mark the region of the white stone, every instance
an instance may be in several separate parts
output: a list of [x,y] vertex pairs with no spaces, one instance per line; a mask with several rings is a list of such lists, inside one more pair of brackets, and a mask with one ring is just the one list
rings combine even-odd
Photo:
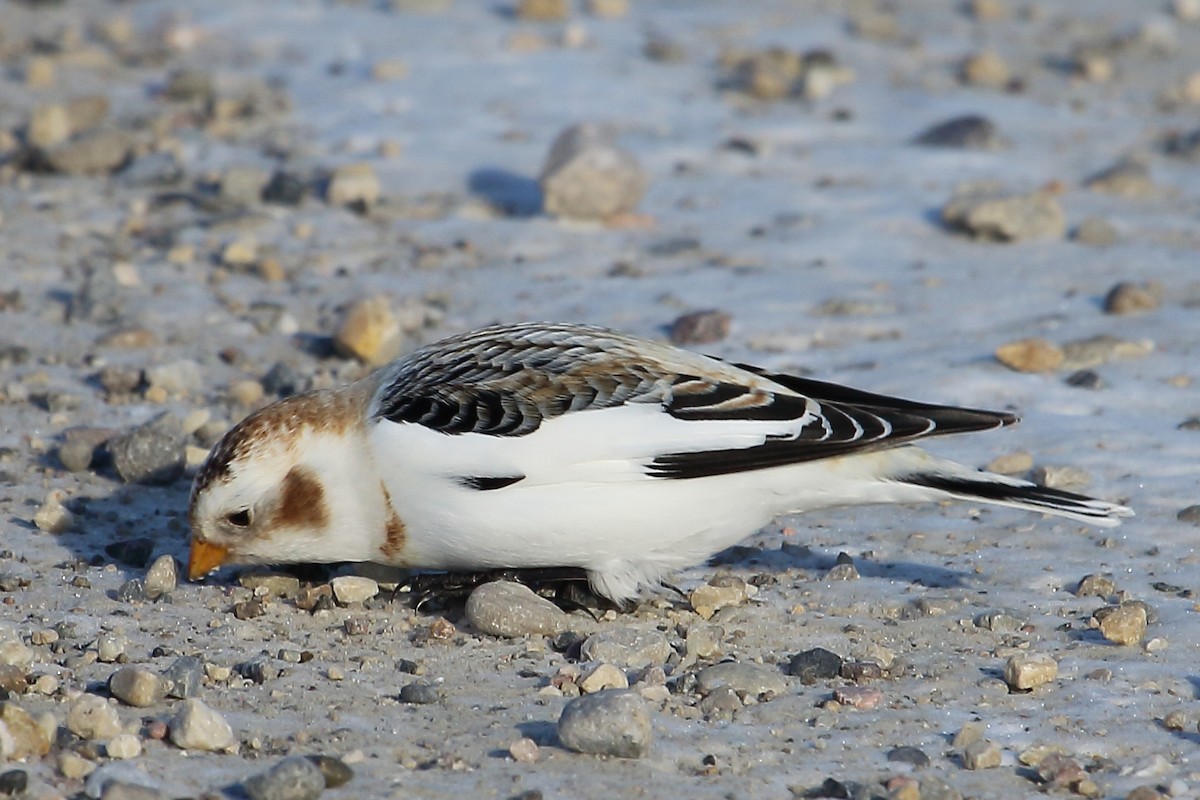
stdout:
[[68,730],[85,739],[110,739],[121,732],[121,724],[118,712],[106,699],[92,694],[82,694],[72,705],[67,713],[65,724]]
[[121,734],[111,738],[106,747],[106,753],[110,758],[119,759],[128,759],[135,758],[142,753],[142,746],[140,740],[132,734]]
[[378,584],[374,579],[357,576],[340,576],[332,579],[331,584],[332,590],[338,603],[344,605],[363,602],[376,596],[379,590]]
[[211,751],[225,750],[233,746],[235,741],[232,729],[226,720],[217,712],[198,699],[193,698],[184,701],[179,711],[170,722],[170,739],[179,748]]

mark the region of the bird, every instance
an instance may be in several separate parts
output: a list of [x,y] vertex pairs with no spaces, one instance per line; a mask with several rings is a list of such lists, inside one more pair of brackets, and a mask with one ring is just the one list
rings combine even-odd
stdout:
[[571,568],[583,574],[595,595],[626,604],[679,570],[702,562],[781,516],[861,504],[969,500],[1053,514],[1105,528],[1134,513],[1121,505],[958,464],[913,445],[924,438],[1003,427],[1018,422],[1014,414],[913,401],[727,361],[600,327],[567,323],[530,322],[489,326],[423,346],[349,385],[294,395],[260,409],[238,423],[214,446],[195,476],[189,502],[189,578],[197,581],[225,564],[368,562],[450,574],[480,570]]

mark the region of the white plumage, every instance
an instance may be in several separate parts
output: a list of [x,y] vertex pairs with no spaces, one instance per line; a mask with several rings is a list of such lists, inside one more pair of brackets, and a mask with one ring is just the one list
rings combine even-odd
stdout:
[[589,326],[533,323],[482,329],[424,347],[350,387],[291,398],[254,414],[227,434],[196,478],[191,505],[193,578],[227,561],[371,561],[441,570],[553,567],[583,567],[595,591],[621,602],[670,571],[693,564],[745,537],[779,515],[844,505],[965,498],[1047,512],[1107,527],[1133,512],[1121,506],[981,471],[933,456],[907,443],[922,437],[1003,426],[1017,420],[1008,414],[917,403],[738,365]]

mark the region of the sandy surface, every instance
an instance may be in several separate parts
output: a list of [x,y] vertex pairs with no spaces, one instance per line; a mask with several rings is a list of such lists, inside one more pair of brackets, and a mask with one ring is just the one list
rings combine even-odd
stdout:
[[[123,765],[144,772],[167,797],[226,790],[290,752],[344,756],[357,774],[331,797],[774,797],[802,795],[831,778],[883,797],[893,777],[937,778],[967,797],[1014,797],[1039,793],[1038,746],[1057,747],[1088,775],[1075,791],[1119,798],[1145,785],[1181,798],[1197,792],[1197,524],[1178,512],[1200,502],[1200,431],[1180,425],[1200,412],[1195,380],[1200,359],[1200,166],[1165,149],[1197,128],[1200,106],[1200,24],[1195,3],[981,3],[983,16],[942,1],[895,4],[640,2],[613,20],[574,10],[566,23],[522,20],[505,3],[9,3],[4,15],[0,174],[0,426],[0,644],[20,642],[27,689],[8,700],[61,726],[81,691],[103,695],[116,664],[96,660],[98,638],[117,636],[128,662],[160,671],[185,654],[212,665],[199,697],[229,720],[239,742],[233,753],[187,752],[159,739],[180,700],[117,710],[145,752]],[[719,570],[760,586],[755,598],[705,621],[670,596],[600,622],[574,614],[574,631],[660,631],[678,652],[661,665],[676,692],[650,698],[654,745],[641,760],[601,759],[564,750],[554,728],[566,699],[545,688],[569,659],[542,636],[510,641],[477,634],[454,608],[439,617],[378,599],[312,614],[276,597],[250,620],[231,613],[249,595],[231,571],[203,585],[181,584],[168,603],[122,602],[116,590],[145,569],[114,561],[105,546],[148,537],[153,555],[185,556],[188,475],[165,486],[126,484],[100,459],[84,471],[67,471],[56,453],[73,427],[124,432],[166,410],[191,423],[192,464],[223,428],[273,396],[282,369],[294,388],[334,385],[368,369],[329,348],[347,306],[372,295],[388,298],[405,328],[404,349],[480,324],[527,319],[586,321],[658,338],[681,313],[714,308],[732,315],[728,337],[700,347],[717,355],[922,399],[1021,411],[1020,428],[940,443],[936,451],[982,466],[999,454],[1031,452],[1034,465],[1080,467],[1092,494],[1132,505],[1139,516],[1114,531],[972,506],[862,509],[783,520],[710,564],[677,576],[691,590]],[[536,179],[552,139],[568,124],[612,123],[649,180],[637,213],[602,225],[543,216]],[[783,670],[792,655],[815,646],[886,666],[873,709],[830,702],[848,680],[788,681],[786,691],[720,714],[706,711],[686,675],[721,658]],[[1062,208],[1068,232],[1091,216],[1110,222],[1116,242],[1087,246],[1066,233],[995,244],[946,229],[939,214],[958,186],[992,180],[1010,194],[1045,189]],[[107,97],[106,126],[128,136],[128,165],[94,175],[46,174],[26,146],[37,107]],[[807,98],[757,99],[741,90],[722,63],[770,46],[831,52],[844,82]],[[1070,386],[1071,365],[1035,375],[1006,369],[992,355],[1001,344],[1036,335],[1061,345],[1102,335],[1154,348],[1089,366],[1101,388]],[[65,749],[108,764],[103,745],[62,737],[46,757],[25,763],[36,797],[75,796],[84,784],[61,769]],[[993,150],[917,147],[911,139],[929,126],[966,113],[986,116],[1007,143]],[[1149,602],[1156,618],[1139,644],[1115,645],[1095,631],[1092,612],[1119,599]],[[367,162],[382,193],[362,214],[326,202],[323,186],[336,167]],[[1059,676],[1029,693],[1010,693],[1001,678],[1006,659],[1025,650],[1054,657]],[[298,207],[236,193],[234,177],[294,174],[309,189]],[[1159,281],[1160,297],[1143,313],[1105,314],[1103,297],[1119,281]],[[999,767],[969,770],[954,736],[974,721],[999,755]],[[1011,72],[1001,87],[968,85],[959,78],[964,58],[995,52]],[[212,79],[209,100],[169,99],[170,75],[192,68]],[[31,520],[55,490],[75,516],[67,533],[40,531]],[[1145,165],[1134,185],[1104,193],[1084,182],[1126,159]],[[399,688],[415,679],[437,683],[441,700],[425,706],[399,702]],[[1089,573],[1110,573],[1117,595],[1079,598],[1071,591]],[[689,664],[686,641],[690,630],[716,638],[722,651]],[[263,654],[271,668],[262,684],[222,673]],[[918,746],[932,762],[921,770],[886,759],[896,745]],[[839,552],[853,556],[860,578],[826,580]],[[541,746],[535,763],[516,763],[508,748],[524,736]],[[1017,623],[995,632],[976,620],[999,608]],[[648,40],[675,45],[677,60],[647,58]],[[48,59],[54,80],[35,78]]]

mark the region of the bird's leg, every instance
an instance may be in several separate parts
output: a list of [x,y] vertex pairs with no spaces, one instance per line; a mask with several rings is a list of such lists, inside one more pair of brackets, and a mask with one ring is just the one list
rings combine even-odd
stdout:
[[409,594],[418,609],[433,599],[463,599],[481,584],[497,581],[507,581],[521,583],[539,595],[549,599],[565,611],[581,609],[590,612],[615,608],[621,611],[630,610],[592,592],[585,569],[575,567],[547,567],[543,568],[507,568],[474,572],[419,573],[397,587],[396,594],[403,591]]

